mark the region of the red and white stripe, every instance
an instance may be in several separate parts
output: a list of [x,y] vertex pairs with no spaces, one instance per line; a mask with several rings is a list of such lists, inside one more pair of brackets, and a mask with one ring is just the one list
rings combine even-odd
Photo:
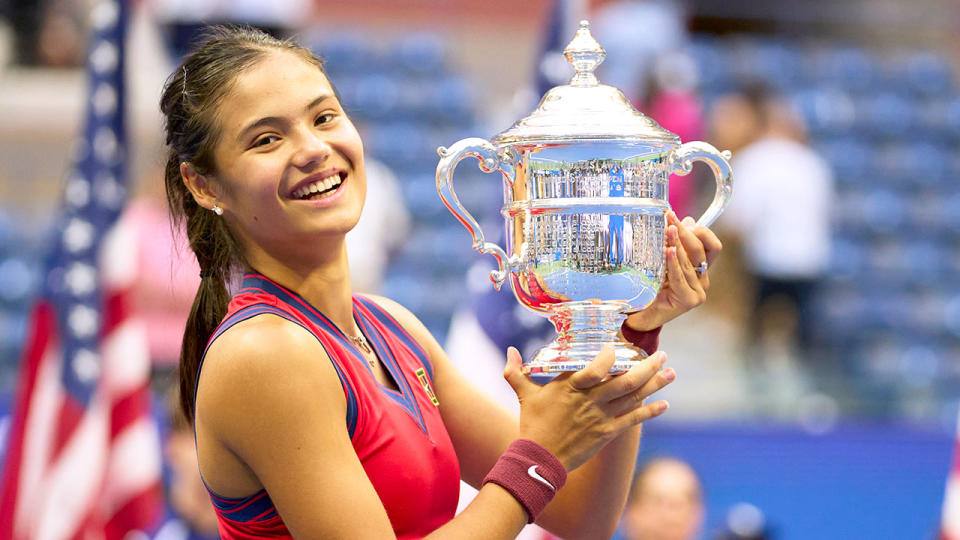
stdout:
[[104,246],[102,266],[105,296],[100,346],[101,376],[90,404],[85,408],[74,402],[61,386],[59,372],[63,362],[53,306],[43,301],[35,309],[24,361],[33,364],[22,368],[16,411],[27,411],[13,420],[0,505],[0,538],[48,540],[75,538],[123,538],[128,532],[149,526],[158,516],[162,499],[160,488],[161,461],[157,427],[150,414],[149,385],[149,360],[144,329],[130,314],[128,302],[134,269],[123,266],[131,261],[129,240],[116,228]]
[[953,460],[947,482],[942,512],[940,540],[960,540],[960,414],[958,416],[957,436],[954,443]]

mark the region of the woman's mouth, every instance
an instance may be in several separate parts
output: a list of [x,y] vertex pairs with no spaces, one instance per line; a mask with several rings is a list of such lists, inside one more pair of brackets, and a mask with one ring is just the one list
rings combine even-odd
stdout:
[[332,196],[341,185],[346,175],[344,172],[333,172],[332,174],[316,180],[295,190],[292,194],[293,198],[301,200],[317,200]]

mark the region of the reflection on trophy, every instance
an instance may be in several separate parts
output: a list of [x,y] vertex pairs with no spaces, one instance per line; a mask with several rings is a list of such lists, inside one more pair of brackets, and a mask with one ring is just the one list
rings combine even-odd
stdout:
[[[569,84],[548,90],[534,112],[491,140],[468,138],[438,150],[441,158],[437,168],[437,188],[445,205],[472,235],[474,249],[495,256],[499,266],[490,275],[497,289],[508,279],[520,304],[552,321],[559,337],[524,362],[525,371],[544,378],[585,367],[605,344],[613,344],[617,360],[610,372],[627,371],[639,358],[638,350],[618,336],[627,313],[645,308],[656,297],[664,277],[664,245],[669,175],[691,173],[693,161],[704,161],[716,175],[716,197],[697,223],[708,226],[723,212],[731,193],[729,156],[702,142],[681,143],[678,137],[635,109],[619,89],[598,83],[594,71],[606,54],[590,33],[585,20],[563,53],[576,71]],[[457,164],[466,156],[476,157],[483,172],[499,171],[503,175],[506,249],[486,240],[477,222],[458,200],[451,181]]]

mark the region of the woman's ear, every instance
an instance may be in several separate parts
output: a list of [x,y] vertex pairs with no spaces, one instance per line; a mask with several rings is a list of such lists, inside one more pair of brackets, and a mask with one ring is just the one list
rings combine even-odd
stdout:
[[213,186],[207,177],[197,172],[193,165],[188,162],[180,162],[180,169],[181,179],[199,206],[212,210],[214,206],[220,204],[216,193]]

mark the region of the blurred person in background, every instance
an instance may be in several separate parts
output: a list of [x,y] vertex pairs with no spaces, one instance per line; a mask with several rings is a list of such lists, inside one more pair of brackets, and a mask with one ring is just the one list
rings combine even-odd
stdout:
[[736,173],[736,193],[720,222],[734,233],[742,246],[745,265],[753,280],[754,292],[746,339],[761,357],[786,348],[786,355],[805,355],[811,351],[811,298],[815,285],[827,268],[830,251],[830,216],[833,193],[833,177],[829,164],[807,145],[803,123],[787,104],[768,87],[759,83],[746,84],[740,96],[727,98],[721,103],[739,116],[717,121],[724,125],[721,130],[734,147],[755,132],[753,139],[734,154],[730,164]]
[[346,246],[350,267],[351,282],[355,290],[371,293],[381,293],[383,281],[391,256],[399,250],[407,239],[411,225],[410,215],[405,204],[399,181],[391,169],[381,162],[365,156],[366,173],[368,188],[364,211],[357,224],[346,236]]
[[679,3],[672,0],[619,0],[603,3],[591,17],[592,33],[601,44],[606,52],[606,57],[596,71],[601,83],[618,88],[636,102],[643,103],[650,99],[648,82],[654,75],[655,66],[661,55],[679,49],[687,40],[686,17]]
[[[683,142],[702,140],[704,133],[703,107],[696,90],[698,82],[698,69],[694,60],[687,54],[675,50],[663,54],[654,60],[648,81],[644,102],[636,104],[638,108],[664,128],[678,135]],[[700,197],[697,197],[698,187],[702,189],[708,184],[700,182],[701,174],[692,174],[687,176],[669,175],[669,202],[674,212],[681,216],[695,215]],[[703,170],[698,168],[698,173]]]
[[692,540],[699,538],[705,515],[702,488],[698,475],[690,465],[680,459],[669,457],[660,457],[649,460],[641,466],[636,475],[628,504],[624,513],[621,529],[624,540]]
[[169,392],[167,402],[169,428],[164,445],[164,459],[169,473],[165,483],[167,503],[174,514],[167,519],[154,536],[152,540],[210,540],[218,538],[217,517],[210,503],[208,494],[198,471],[198,465],[192,424],[187,421],[179,407],[179,402],[175,392]]

